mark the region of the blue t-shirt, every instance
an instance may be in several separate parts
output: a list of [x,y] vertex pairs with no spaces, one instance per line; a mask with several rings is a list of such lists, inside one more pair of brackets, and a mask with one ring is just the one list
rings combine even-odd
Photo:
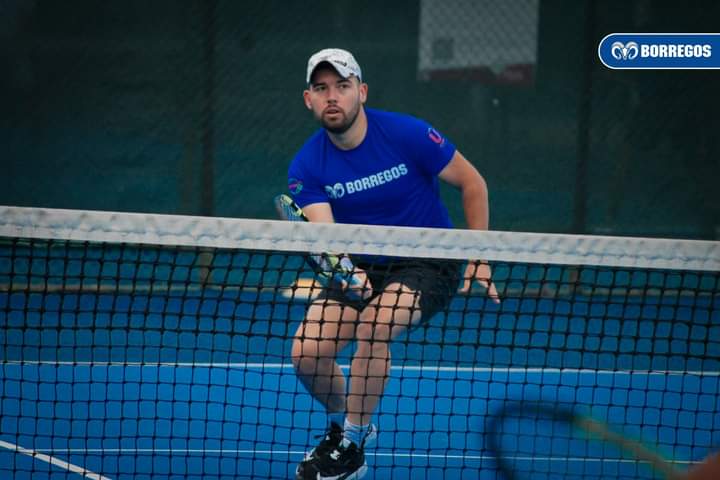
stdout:
[[453,157],[456,147],[424,121],[405,115],[365,108],[368,125],[366,136],[360,145],[350,150],[341,150],[332,143],[324,129],[314,134],[299,151],[289,167],[288,182],[291,194],[300,207],[315,203],[330,203],[336,223],[340,223],[448,228],[452,226],[448,213],[439,196],[439,184],[437,176]]

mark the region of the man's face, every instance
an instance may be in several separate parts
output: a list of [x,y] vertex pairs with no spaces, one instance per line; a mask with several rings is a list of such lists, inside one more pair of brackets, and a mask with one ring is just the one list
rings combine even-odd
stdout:
[[313,74],[310,86],[304,92],[304,100],[307,108],[313,112],[314,116],[323,126],[327,130],[332,133],[339,134],[345,133],[354,123],[358,115],[359,111],[367,96],[367,85],[362,83],[355,77],[344,79],[330,66],[319,66]]

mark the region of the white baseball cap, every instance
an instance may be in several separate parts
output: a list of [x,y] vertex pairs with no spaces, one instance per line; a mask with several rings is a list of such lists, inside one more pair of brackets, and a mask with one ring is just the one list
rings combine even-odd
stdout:
[[343,78],[349,78],[352,74],[361,80],[361,68],[351,53],[343,49],[331,48],[320,50],[312,55],[308,61],[307,68],[306,83],[310,83],[313,72],[319,64],[326,62],[330,64]]

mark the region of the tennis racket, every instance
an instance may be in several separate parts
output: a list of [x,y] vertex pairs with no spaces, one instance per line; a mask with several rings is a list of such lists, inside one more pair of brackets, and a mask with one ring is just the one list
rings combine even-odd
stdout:
[[607,424],[567,408],[544,402],[521,401],[508,403],[492,417],[486,430],[487,445],[496,462],[498,469],[506,480],[573,478],[613,478],[618,476],[640,478],[663,478],[669,480],[679,480],[685,478],[683,471],[649,447],[614,430]]
[[[365,288],[364,281],[355,274],[355,268],[348,255],[338,255],[327,253],[312,253],[305,256],[305,260],[312,269],[320,278],[325,283],[332,281],[340,284],[347,295],[356,300],[368,298],[372,292],[369,288]],[[309,221],[302,210],[288,195],[280,194],[275,197],[274,202],[279,217],[284,220],[305,222]]]

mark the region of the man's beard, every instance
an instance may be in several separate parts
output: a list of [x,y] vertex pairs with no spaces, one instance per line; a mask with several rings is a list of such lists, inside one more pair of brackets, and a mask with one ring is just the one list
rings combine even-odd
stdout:
[[357,104],[349,113],[348,115],[345,115],[343,110],[339,110],[342,114],[343,121],[339,124],[330,124],[324,119],[324,115],[325,114],[321,113],[319,120],[322,125],[328,132],[339,135],[345,133],[353,125],[356,120],[359,113],[359,104]]

